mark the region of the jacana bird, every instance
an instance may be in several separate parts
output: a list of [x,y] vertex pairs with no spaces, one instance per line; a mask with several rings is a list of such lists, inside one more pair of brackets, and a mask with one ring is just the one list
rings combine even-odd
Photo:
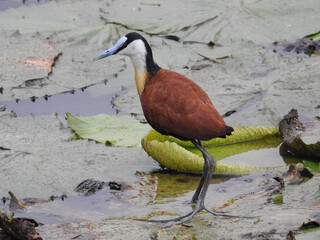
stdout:
[[199,184],[191,200],[191,204],[196,204],[194,208],[191,212],[175,218],[155,220],[149,219],[146,221],[153,222],[161,222],[180,221],[175,224],[181,224],[187,222],[198,212],[205,210],[216,216],[221,214],[210,210],[205,207],[204,202],[210,181],[214,172],[216,164],[215,158],[208,153],[202,145],[201,141],[219,137],[223,138],[227,135],[231,135],[233,128],[226,125],[223,119],[213,105],[207,94],[198,85],[188,78],[178,73],[168,70],[160,68],[154,61],[152,51],[147,41],[139,33],[132,32],[120,38],[116,44],[111,48],[98,55],[94,60],[98,60],[116,54],[124,55],[130,57],[134,67],[136,85],[144,115],[149,124],[158,132],[165,135],[170,135],[185,141],[191,141],[201,152],[204,158],[203,173]]

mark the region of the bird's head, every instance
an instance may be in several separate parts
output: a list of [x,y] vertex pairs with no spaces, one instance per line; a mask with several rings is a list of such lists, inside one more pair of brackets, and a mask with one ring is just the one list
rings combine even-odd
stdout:
[[135,32],[132,32],[120,38],[114,46],[101,53],[101,54],[95,57],[94,60],[98,60],[116,54],[123,55],[131,57],[131,59],[138,56],[145,58],[147,54],[151,50],[146,40],[139,34]]
[[135,32],[132,32],[120,38],[114,46],[101,53],[101,54],[94,58],[94,60],[98,60],[115,54],[124,55],[130,57],[135,69],[135,77],[136,83],[138,90],[139,95],[141,95],[143,91],[145,83],[158,71],[160,70],[160,67],[154,62],[152,52],[150,47],[147,41],[139,34]]

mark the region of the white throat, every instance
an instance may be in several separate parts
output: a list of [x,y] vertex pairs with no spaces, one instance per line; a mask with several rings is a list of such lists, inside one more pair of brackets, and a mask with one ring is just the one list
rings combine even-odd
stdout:
[[141,96],[144,90],[145,85],[149,77],[146,64],[146,55],[147,53],[145,45],[143,41],[139,39],[135,40],[129,44],[126,48],[119,52],[119,54],[124,55],[130,57],[134,67],[135,71],[135,77],[136,85],[139,96]]
[[146,64],[146,55],[147,53],[145,45],[143,41],[139,39],[137,40],[135,40],[129,44],[126,48],[119,52],[119,54],[124,55],[130,57],[135,69],[137,70],[139,74],[145,73],[147,71]]

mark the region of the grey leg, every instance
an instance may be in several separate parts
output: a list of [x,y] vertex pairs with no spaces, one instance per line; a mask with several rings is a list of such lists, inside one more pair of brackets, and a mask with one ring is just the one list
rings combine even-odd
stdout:
[[[204,156],[203,154],[204,159],[203,172],[200,182],[190,202],[191,203],[196,203],[197,201],[202,188],[206,177],[207,177],[208,161]],[[201,142],[199,140],[199,144],[197,141],[193,140],[190,141],[202,152],[199,148],[198,145],[202,146]]]
[[174,221],[178,221],[178,222],[164,226],[165,227],[169,227],[173,225],[177,225],[182,224],[192,219],[194,215],[203,210],[205,210],[215,216],[234,217],[238,216],[227,215],[222,212],[216,212],[208,209],[204,206],[204,202],[209,185],[214,171],[216,166],[216,162],[215,158],[208,153],[203,147],[200,141],[193,140],[192,142],[201,152],[204,158],[203,174],[198,187],[192,198],[191,203],[196,203],[195,207],[192,211],[180,216],[174,218],[168,219],[136,219],[134,220],[153,222],[162,222],[162,223]]
[[[203,176],[205,176],[201,180],[199,185],[198,187],[199,189],[201,184],[202,184],[201,189],[198,196],[197,197],[197,202],[200,202],[201,207],[205,208],[204,207],[204,201],[210,182],[211,179],[216,166],[216,162],[215,158],[206,151],[203,147],[200,141],[198,142],[195,141],[193,144],[201,151],[204,158]],[[197,192],[197,190],[195,194],[196,196]]]

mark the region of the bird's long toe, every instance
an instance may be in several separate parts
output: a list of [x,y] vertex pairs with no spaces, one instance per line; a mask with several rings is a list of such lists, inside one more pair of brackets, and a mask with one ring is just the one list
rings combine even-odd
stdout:
[[205,209],[205,207],[200,204],[197,204],[195,208],[191,211],[187,213],[180,216],[174,218],[164,219],[134,219],[140,221],[155,222],[166,223],[170,222],[174,222],[174,223],[163,226],[166,228],[174,225],[180,225],[189,221],[193,218],[193,216]]
[[190,212],[185,214],[174,218],[166,219],[134,219],[140,221],[155,222],[160,222],[165,223],[167,222],[178,221],[189,216],[193,214],[194,211],[192,211]]
[[215,216],[225,217],[236,218],[256,218],[256,215],[255,217],[247,216],[239,216],[226,214],[226,212],[217,211],[213,211],[209,209],[205,208],[203,209]]

